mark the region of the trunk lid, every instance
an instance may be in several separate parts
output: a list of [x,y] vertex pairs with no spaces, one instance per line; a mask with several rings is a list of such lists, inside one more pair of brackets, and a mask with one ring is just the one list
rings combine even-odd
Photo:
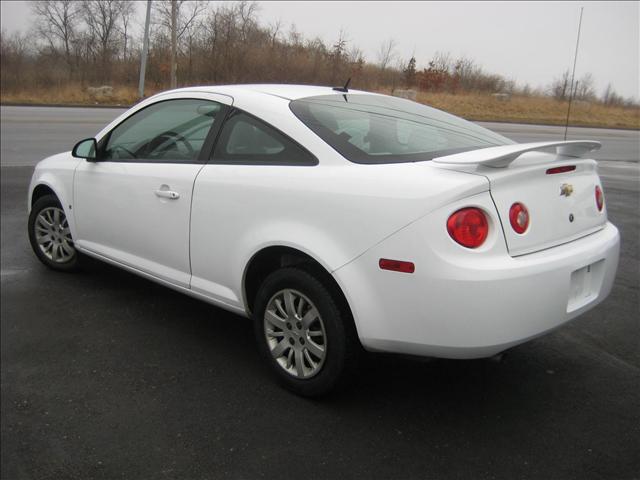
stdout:
[[[469,153],[483,152],[483,159],[474,163],[462,154],[439,158],[435,161],[439,167],[485,176],[490,181],[490,192],[499,215],[510,256],[524,255],[576,240],[603,228],[606,223],[606,210],[598,211],[595,194],[596,185],[601,186],[596,161],[575,158],[562,153],[541,153],[538,148],[527,148],[526,144],[521,146],[522,152],[518,154],[511,152],[511,157],[506,162],[503,154],[499,160],[489,152],[492,148]],[[524,204],[528,210],[530,219],[528,229],[522,234],[516,233],[510,223],[509,214],[511,206],[517,202]],[[563,166],[576,167],[572,171],[548,174],[549,169]],[[446,162],[454,156],[460,161]],[[587,151],[583,144],[581,153]]]

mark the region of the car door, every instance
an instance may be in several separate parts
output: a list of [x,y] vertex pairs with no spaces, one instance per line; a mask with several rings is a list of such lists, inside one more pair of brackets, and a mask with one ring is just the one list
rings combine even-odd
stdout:
[[255,233],[275,225],[289,225],[299,208],[291,206],[292,192],[299,178],[307,181],[313,177],[312,169],[306,168],[318,165],[318,160],[303,147],[273,126],[243,111],[235,109],[228,114],[218,137],[212,157],[195,181],[191,226],[192,290],[230,306],[242,308],[241,279],[246,265],[242,263],[243,256],[261,240]]
[[98,161],[81,163],[76,170],[74,180],[74,214],[77,227],[76,245],[80,248],[126,265],[176,285],[188,288],[191,274],[189,251],[189,226],[193,184],[210,153],[217,129],[221,123],[227,108],[223,103],[202,98],[179,98],[155,102],[132,114],[98,141]]

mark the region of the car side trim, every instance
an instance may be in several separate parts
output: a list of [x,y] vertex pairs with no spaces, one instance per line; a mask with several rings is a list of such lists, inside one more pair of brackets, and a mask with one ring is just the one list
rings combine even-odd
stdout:
[[181,286],[155,276],[154,275],[127,264],[118,261],[77,245],[76,249],[80,252],[86,255],[123,269],[146,279],[162,285],[182,293],[210,304],[214,305],[241,316],[248,317],[248,315],[244,308],[233,305],[211,297],[193,290]]

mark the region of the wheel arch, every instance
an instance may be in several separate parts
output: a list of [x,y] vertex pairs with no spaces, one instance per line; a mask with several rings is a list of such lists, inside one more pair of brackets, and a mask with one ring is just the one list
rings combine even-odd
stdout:
[[340,304],[348,314],[351,320],[351,325],[355,328],[352,310],[346,296],[341,287],[329,270],[318,260],[308,253],[290,246],[280,245],[271,245],[263,248],[254,253],[245,267],[242,278],[242,293],[247,314],[251,316],[256,296],[260,285],[269,274],[281,268],[296,266],[314,275],[327,286]]
[[34,187],[29,204],[29,207],[32,208],[36,201],[44,196],[49,195],[53,195],[60,199],[56,192],[48,185],[44,183],[39,183]]
[[59,173],[48,171],[40,171],[36,169],[29,189],[27,206],[29,214],[36,201],[46,195],[55,195],[60,203],[66,215],[74,240],[77,238],[75,221],[72,208],[73,200],[73,171],[69,172],[64,171]]

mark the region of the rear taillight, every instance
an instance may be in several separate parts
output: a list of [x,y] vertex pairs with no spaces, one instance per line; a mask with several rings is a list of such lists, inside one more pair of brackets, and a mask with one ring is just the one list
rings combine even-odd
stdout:
[[519,234],[523,234],[527,229],[529,225],[529,214],[527,208],[521,203],[517,202],[512,205],[510,209],[509,214],[510,223],[514,231]]
[[447,222],[447,229],[451,237],[458,243],[468,248],[477,248],[484,243],[488,235],[488,223],[487,218],[484,212],[477,208],[470,207],[459,210],[453,213],[449,218]]
[[603,192],[600,186],[596,185],[595,190],[595,198],[597,207],[600,212],[603,210],[604,204],[604,197]]

